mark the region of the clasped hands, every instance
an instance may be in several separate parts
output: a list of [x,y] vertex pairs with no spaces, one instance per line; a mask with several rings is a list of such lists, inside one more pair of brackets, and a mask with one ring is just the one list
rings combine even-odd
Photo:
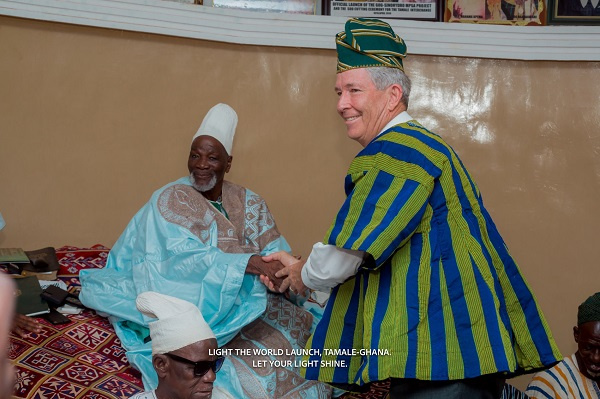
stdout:
[[308,288],[303,284],[301,276],[301,271],[305,262],[294,256],[284,251],[280,251],[260,258],[254,255],[249,262],[249,269],[251,263],[258,264],[258,259],[252,258],[258,258],[262,261],[262,265],[256,267],[261,272],[253,274],[260,274],[260,280],[271,291],[283,293],[289,289],[292,293],[306,296]]

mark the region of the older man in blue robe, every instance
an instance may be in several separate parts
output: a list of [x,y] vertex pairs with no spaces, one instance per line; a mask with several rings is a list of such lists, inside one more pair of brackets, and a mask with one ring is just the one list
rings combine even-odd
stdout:
[[[288,360],[286,355],[290,350],[304,347],[313,319],[310,313],[292,304],[281,296],[268,295],[258,276],[267,275],[277,279],[274,274],[283,266],[278,262],[265,263],[260,256],[282,250],[289,251],[289,245],[280,234],[264,200],[253,191],[223,180],[231,165],[231,149],[237,122],[237,113],[228,105],[218,104],[208,112],[193,140],[188,161],[189,176],[168,184],[154,193],[149,201],[133,218],[111,251],[104,269],[82,271],[80,276],[82,287],[80,298],[85,305],[107,315],[127,352],[128,361],[142,371],[145,389],[154,389],[158,382],[151,361],[151,346],[147,327],[149,320],[136,310],[135,299],[142,292],[155,291],[191,302],[197,306],[215,334],[220,348],[228,343],[230,358],[225,363],[215,383],[228,391],[235,397],[279,397],[282,392],[299,389],[311,398],[324,398],[330,396],[330,389],[321,384],[297,379],[294,367],[278,368],[273,360]],[[287,348],[281,358],[261,356],[261,369],[254,368],[252,357],[235,355],[249,353],[237,351],[240,347],[266,349],[274,346]],[[277,314],[292,316],[286,325]],[[245,333],[237,335],[246,326]],[[274,312],[264,312],[268,308]]]

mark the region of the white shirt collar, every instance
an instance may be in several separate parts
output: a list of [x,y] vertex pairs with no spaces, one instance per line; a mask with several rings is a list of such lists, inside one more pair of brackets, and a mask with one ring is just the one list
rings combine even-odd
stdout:
[[394,117],[378,134],[376,137],[377,137],[390,128],[398,124],[407,122],[413,119],[406,111],[403,111],[403,112]]

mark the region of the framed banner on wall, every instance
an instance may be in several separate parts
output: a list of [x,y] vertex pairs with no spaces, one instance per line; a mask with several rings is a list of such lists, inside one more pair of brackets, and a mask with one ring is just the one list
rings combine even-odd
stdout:
[[590,24],[596,24],[600,25],[600,0],[548,0],[548,24],[569,24],[573,25]]
[[546,9],[544,0],[447,0],[446,4],[444,20],[448,22],[484,23],[512,25],[544,25],[546,17]]
[[322,6],[324,15],[352,17],[407,19],[416,20],[437,21],[441,21],[442,11],[441,0],[387,0],[371,1],[349,0],[323,0]]
[[255,11],[271,13],[285,13],[300,14],[315,15],[317,8],[317,0],[206,0],[208,1],[203,1],[204,5],[211,5],[217,8],[236,9],[250,11]]

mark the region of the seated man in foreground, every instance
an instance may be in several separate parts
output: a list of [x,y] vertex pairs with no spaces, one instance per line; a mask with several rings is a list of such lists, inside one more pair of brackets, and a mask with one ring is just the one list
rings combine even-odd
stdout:
[[570,356],[563,359],[560,363],[549,369],[535,374],[526,391],[527,395],[532,398],[569,398],[596,399],[600,398],[600,292],[589,297],[578,307],[577,324],[573,329],[574,339],[579,349]]
[[224,358],[216,356],[217,342],[214,334],[204,319],[197,307],[186,301],[154,292],[144,292],[138,296],[136,301],[137,309],[149,318],[158,319],[149,323],[150,335],[152,342],[152,362],[158,376],[159,381],[157,389],[136,394],[130,399],[162,399],[194,397],[221,399],[234,398],[218,388],[213,389],[213,384],[216,378],[216,374],[222,366]]
[[[136,214],[110,252],[105,269],[81,271],[80,277],[82,288],[80,299],[87,306],[108,315],[127,353],[128,361],[141,371],[145,388],[149,390],[157,387],[157,377],[151,362],[150,342],[145,342],[148,336],[147,322],[136,308],[135,299],[142,292],[153,291],[185,300],[197,306],[214,333],[220,347],[236,338],[235,348],[278,348],[285,344],[291,348],[303,348],[310,333],[312,315],[278,296],[268,294],[257,276],[263,274],[275,278],[274,273],[282,266],[278,262],[266,263],[258,256],[291,249],[279,232],[264,200],[252,191],[223,180],[232,163],[231,150],[238,116],[229,105],[218,104],[209,111],[193,139],[188,162],[189,176],[168,184],[154,193],[149,202]],[[259,366],[252,357],[229,357],[217,379],[215,386],[221,385],[235,397],[267,398],[276,396],[273,392],[287,385],[300,387],[306,397],[317,398],[328,397],[324,385],[297,379],[296,367],[275,370],[276,365],[267,361],[274,359],[266,354]],[[287,324],[280,321],[294,312]],[[274,365],[272,372],[265,368]],[[243,387],[239,381],[245,377]],[[244,333],[236,336],[246,326]]]

